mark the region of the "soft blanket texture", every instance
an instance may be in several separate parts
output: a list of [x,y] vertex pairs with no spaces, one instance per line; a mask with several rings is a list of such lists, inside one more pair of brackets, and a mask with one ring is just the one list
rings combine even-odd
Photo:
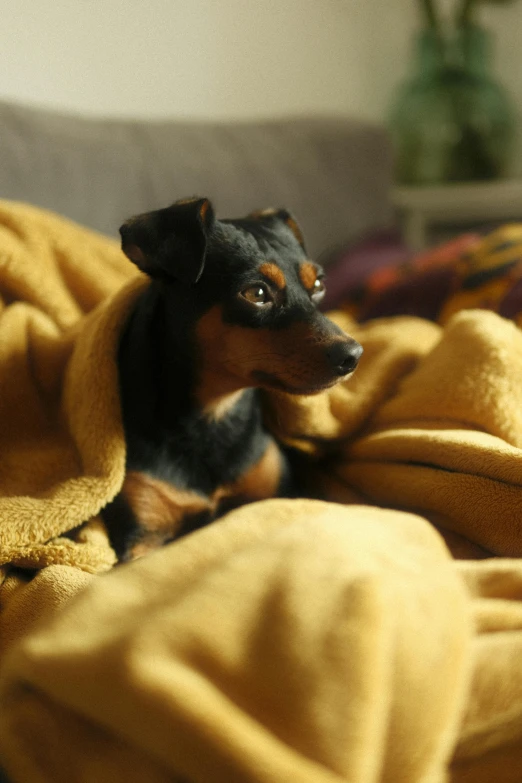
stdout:
[[[315,459],[309,480],[326,497],[343,503],[274,500],[243,507],[223,520],[136,563],[109,571],[115,559],[97,514],[122,484],[125,453],[119,412],[115,352],[122,324],[144,282],[114,243],[49,214],[22,205],[0,204],[0,535],[0,758],[14,781],[54,781],[352,781],[519,781],[522,767],[522,560],[522,336],[514,324],[484,310],[457,313],[444,328],[409,316],[356,325],[344,312],[334,317],[365,346],[365,356],[353,381],[315,398],[272,396],[267,401],[268,418],[279,435]],[[471,556],[504,555],[504,559],[454,561],[434,525],[438,526],[455,553]]]

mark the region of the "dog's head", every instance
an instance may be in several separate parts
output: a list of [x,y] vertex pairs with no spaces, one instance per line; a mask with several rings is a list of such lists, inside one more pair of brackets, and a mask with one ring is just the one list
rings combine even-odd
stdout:
[[242,219],[218,220],[209,199],[196,198],[178,202],[167,208],[141,215],[126,222],[120,229],[123,251],[139,268],[157,281],[172,299],[172,307],[182,307],[192,321],[196,348],[203,371],[209,379],[235,379],[237,387],[266,386],[297,394],[313,394],[331,386],[354,371],[362,353],[362,347],[317,309],[325,291],[322,268],[308,258],[301,233],[294,218],[284,210],[266,210],[254,213]]

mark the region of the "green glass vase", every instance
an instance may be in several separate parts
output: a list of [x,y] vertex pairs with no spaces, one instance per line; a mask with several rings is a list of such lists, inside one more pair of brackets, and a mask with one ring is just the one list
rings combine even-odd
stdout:
[[397,181],[404,184],[423,185],[462,181],[491,180],[508,174],[514,137],[515,115],[508,95],[494,77],[491,70],[491,36],[480,27],[470,25],[458,31],[451,39],[442,38],[430,31],[424,31],[418,38],[414,74],[398,91],[390,116],[390,127],[395,157],[395,172]]

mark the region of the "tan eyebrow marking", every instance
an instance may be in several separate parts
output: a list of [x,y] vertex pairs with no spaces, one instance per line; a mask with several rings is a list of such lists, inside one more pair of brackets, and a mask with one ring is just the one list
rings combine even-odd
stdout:
[[259,271],[272,282],[275,284],[278,289],[283,290],[286,286],[286,279],[283,272],[276,264],[272,263],[264,263],[259,267]]
[[312,290],[317,279],[317,270],[313,263],[307,261],[300,264],[299,272],[299,276],[304,286],[307,290]]

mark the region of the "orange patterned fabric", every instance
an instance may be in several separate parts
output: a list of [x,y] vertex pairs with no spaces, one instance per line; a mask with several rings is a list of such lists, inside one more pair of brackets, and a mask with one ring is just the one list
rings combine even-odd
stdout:
[[415,315],[445,324],[451,315],[463,309],[485,308],[512,319],[519,325],[522,321],[522,224],[513,224],[501,227],[485,237],[467,234],[440,247],[392,265],[376,269],[366,276],[362,271],[359,284],[351,288],[343,299],[343,304],[358,321],[391,315]]

